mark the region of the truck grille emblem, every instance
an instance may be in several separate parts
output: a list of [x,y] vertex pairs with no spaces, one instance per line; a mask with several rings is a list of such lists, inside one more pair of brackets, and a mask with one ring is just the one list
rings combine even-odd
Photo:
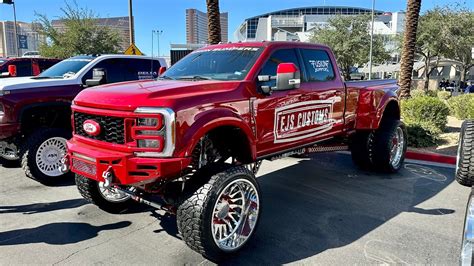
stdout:
[[99,135],[101,131],[101,127],[100,126],[96,121],[92,120],[85,120],[83,124],[83,129],[88,135],[95,136]]

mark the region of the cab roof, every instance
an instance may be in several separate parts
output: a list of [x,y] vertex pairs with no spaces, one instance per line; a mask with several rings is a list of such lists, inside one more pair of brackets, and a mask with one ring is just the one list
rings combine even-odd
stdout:
[[207,50],[223,48],[242,47],[269,47],[273,46],[286,47],[305,47],[324,48],[328,48],[328,46],[320,44],[311,43],[305,42],[280,41],[279,41],[263,41],[259,42],[244,42],[226,43],[206,46],[198,50]]

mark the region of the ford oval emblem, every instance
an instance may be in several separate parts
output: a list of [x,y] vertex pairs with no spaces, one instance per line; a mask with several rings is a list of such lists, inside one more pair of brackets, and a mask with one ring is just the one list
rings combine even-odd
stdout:
[[88,134],[92,136],[96,136],[100,134],[101,130],[101,128],[99,124],[96,121],[92,120],[85,120],[83,124],[83,130]]

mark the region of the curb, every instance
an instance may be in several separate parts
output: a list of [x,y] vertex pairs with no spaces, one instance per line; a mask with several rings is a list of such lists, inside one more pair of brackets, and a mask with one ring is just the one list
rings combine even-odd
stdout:
[[426,161],[438,163],[443,164],[456,165],[456,157],[454,156],[442,155],[443,154],[424,152],[420,152],[409,149],[408,149],[406,153],[406,158],[409,159],[420,161]]

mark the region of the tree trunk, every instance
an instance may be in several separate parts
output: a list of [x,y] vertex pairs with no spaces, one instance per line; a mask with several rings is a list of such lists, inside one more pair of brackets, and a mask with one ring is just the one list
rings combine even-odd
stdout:
[[424,79],[424,90],[427,91],[428,91],[429,85],[429,74],[431,70],[430,67],[430,59],[429,52],[428,54],[425,58],[424,62],[425,68],[423,77]]
[[221,40],[221,30],[220,19],[219,0],[207,0],[207,5],[208,27],[208,40],[210,44],[217,44],[222,41]]
[[413,69],[415,50],[416,40],[416,36],[419,16],[421,5],[421,0],[408,0],[407,4],[407,8],[405,20],[404,45],[403,46],[401,57],[400,77],[399,81],[401,89],[401,98],[409,98],[410,96],[411,80]]

